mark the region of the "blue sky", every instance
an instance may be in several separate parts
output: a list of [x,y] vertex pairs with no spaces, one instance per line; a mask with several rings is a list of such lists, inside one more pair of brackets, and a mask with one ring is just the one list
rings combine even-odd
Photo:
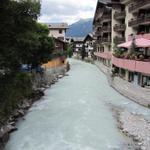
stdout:
[[39,19],[40,22],[66,22],[69,24],[75,22],[80,19],[92,18],[94,15],[95,10],[96,6],[97,0],[42,0],[42,4],[41,15]]

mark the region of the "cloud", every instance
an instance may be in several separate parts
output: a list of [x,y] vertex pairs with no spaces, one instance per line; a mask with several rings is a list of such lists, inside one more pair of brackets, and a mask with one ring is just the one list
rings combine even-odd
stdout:
[[69,24],[74,22],[82,18],[92,18],[94,15],[96,5],[97,1],[98,0],[42,0],[41,16],[39,19],[40,22],[68,22]]

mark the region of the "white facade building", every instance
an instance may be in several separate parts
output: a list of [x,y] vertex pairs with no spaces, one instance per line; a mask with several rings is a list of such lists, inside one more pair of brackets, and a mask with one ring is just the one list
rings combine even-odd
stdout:
[[67,28],[68,30],[68,24],[66,23],[49,23],[48,25],[47,23],[49,30],[49,36],[51,36],[59,39],[65,41],[66,33]]

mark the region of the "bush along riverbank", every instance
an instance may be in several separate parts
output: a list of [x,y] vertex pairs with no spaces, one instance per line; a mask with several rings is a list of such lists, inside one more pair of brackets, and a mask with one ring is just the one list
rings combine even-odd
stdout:
[[[36,73],[29,74],[23,73],[19,74],[19,78],[18,79],[18,75],[13,78],[13,81],[11,76],[10,79],[7,76],[7,80],[3,83],[3,85],[0,90],[6,93],[5,96],[1,97],[0,106],[0,150],[3,150],[9,138],[10,133],[17,130],[16,123],[17,122],[19,118],[23,118],[27,111],[32,105],[35,101],[39,100],[43,95],[44,97],[44,90],[49,87],[63,77],[66,76],[66,72],[70,69],[69,64],[56,68],[45,70],[43,74]],[[9,82],[10,80],[11,79],[12,82]]]

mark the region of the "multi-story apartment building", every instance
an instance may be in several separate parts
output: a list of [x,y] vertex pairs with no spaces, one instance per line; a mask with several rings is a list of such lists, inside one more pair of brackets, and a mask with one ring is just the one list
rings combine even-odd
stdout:
[[[134,39],[141,38],[150,39],[150,0],[108,0],[106,1],[98,0],[93,23],[96,36],[97,36],[97,49],[95,54],[98,60],[104,63],[105,65],[113,67],[116,73],[121,77],[137,85],[142,85],[140,86],[146,87],[150,86],[150,47],[144,48],[138,48],[136,52],[140,55],[142,55],[142,59],[136,58],[131,57],[128,59],[124,57],[118,58],[114,55],[113,56],[114,51],[118,44],[123,43],[129,41],[133,41]],[[106,13],[112,19],[107,20],[103,17]],[[108,42],[104,41],[105,37],[111,37]],[[103,26],[107,26],[107,30],[105,32]],[[126,52],[127,49],[123,48],[122,50]],[[109,30],[109,24],[112,27]],[[111,61],[111,65],[109,65],[110,63]]]
[[68,24],[66,23],[49,23],[48,25],[47,23],[49,30],[49,35],[53,37],[57,38],[64,41],[66,36],[66,31],[68,28]]
[[94,20],[93,22],[95,35],[97,38],[96,45],[97,53],[94,54],[96,55],[98,60],[102,62],[107,66],[110,66],[111,54],[111,22],[111,7],[110,7],[104,2],[100,0],[98,0],[97,6],[96,8]]

